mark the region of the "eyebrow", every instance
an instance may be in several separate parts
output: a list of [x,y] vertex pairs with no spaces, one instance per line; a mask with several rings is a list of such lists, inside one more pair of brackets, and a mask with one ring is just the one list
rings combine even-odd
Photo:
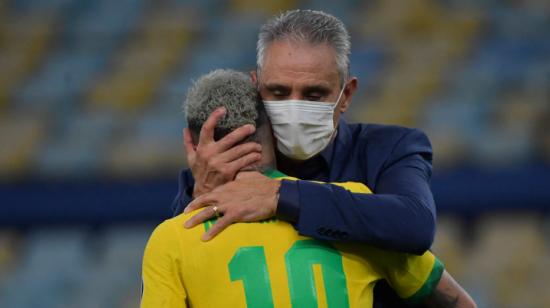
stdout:
[[270,84],[265,84],[265,88],[269,90],[270,91],[274,91],[279,90],[284,91],[286,90],[287,92],[290,88],[291,87],[280,84],[276,83],[272,83]]
[[331,88],[323,85],[316,85],[312,86],[307,86],[301,91],[304,93],[310,93],[317,92],[321,94],[326,95],[330,93],[331,92]]
[[[317,85],[305,86],[302,90],[303,93],[319,92],[320,93],[327,94],[331,92],[331,88],[328,86],[320,84]],[[282,84],[276,83],[271,83],[269,84],[265,84],[264,87],[270,91],[274,91],[278,90],[283,91],[288,91],[291,87]]]

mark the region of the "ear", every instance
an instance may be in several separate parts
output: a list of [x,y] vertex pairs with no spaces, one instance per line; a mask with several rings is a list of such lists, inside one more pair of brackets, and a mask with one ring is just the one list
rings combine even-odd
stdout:
[[352,77],[346,84],[342,95],[343,100],[340,104],[339,109],[341,113],[345,112],[348,108],[351,103],[351,102],[353,95],[357,89],[358,81],[356,77]]
[[257,85],[257,72],[256,70],[252,70],[251,72],[250,70],[250,74],[252,82],[256,85]]

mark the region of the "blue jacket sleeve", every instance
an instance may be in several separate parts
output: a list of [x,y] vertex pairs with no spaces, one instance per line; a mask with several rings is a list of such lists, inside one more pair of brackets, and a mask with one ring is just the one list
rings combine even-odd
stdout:
[[379,171],[374,188],[374,194],[370,195],[351,193],[335,185],[314,183],[305,181],[284,181],[281,186],[279,206],[284,205],[278,211],[295,214],[286,220],[296,222],[295,228],[303,235],[325,240],[341,240],[361,242],[385,249],[417,254],[422,254],[431,247],[435,232],[435,206],[429,183],[431,175],[431,147],[426,136],[418,130],[411,130],[398,141]]
[[180,172],[179,179],[179,190],[172,204],[172,209],[175,216],[181,214],[185,208],[193,199],[192,194],[194,186],[194,179],[190,170],[191,169],[185,169]]

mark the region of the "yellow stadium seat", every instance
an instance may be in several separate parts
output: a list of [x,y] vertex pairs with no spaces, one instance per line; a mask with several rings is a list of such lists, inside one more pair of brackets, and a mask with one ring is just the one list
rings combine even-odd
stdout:
[[139,110],[151,102],[158,86],[181,60],[185,54],[185,48],[191,38],[191,32],[182,17],[183,12],[169,8],[165,9],[154,10],[149,17],[139,29],[140,31],[115,58],[113,68],[94,85],[88,96],[91,105],[100,106],[106,105],[118,110]]
[[44,135],[46,125],[41,118],[37,116],[32,116],[15,114],[15,115],[7,114],[0,119],[0,144],[5,145],[0,148],[0,175],[9,179],[14,180],[23,175],[30,168],[32,159],[36,152]]
[[449,215],[445,216],[439,216],[437,220],[437,228],[436,237],[433,245],[432,250],[445,265],[446,269],[450,272],[457,281],[461,281],[464,274],[467,269],[465,265],[465,248],[466,244],[462,236],[463,233],[461,221],[457,218]]
[[46,52],[53,35],[53,24],[55,20],[53,16],[48,14],[42,15],[35,13],[31,13],[23,16],[8,16],[0,28],[0,70],[3,74],[0,74],[0,110],[5,109],[12,92],[21,81],[28,76],[34,67],[39,64]]
[[472,279],[484,284],[491,296],[495,300],[494,307],[543,307],[541,300],[547,298],[544,291],[537,287],[540,282],[548,278],[543,275],[549,271],[542,268],[549,264],[548,260],[541,259],[540,256],[548,255],[541,223],[541,218],[534,214],[493,214],[479,221],[479,227],[476,233],[478,239],[465,258]]
[[7,230],[0,230],[0,276],[5,277],[13,270],[15,265],[16,265],[17,259],[21,257],[19,254],[20,252],[17,248],[20,241],[20,236],[15,231]]

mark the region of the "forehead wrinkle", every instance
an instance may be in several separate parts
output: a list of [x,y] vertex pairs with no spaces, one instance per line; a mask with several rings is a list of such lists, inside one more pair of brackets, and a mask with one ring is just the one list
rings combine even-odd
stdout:
[[[264,65],[262,69],[260,82],[266,84],[277,84],[290,86],[315,85],[333,87],[339,83],[339,74],[335,59],[334,50],[326,44],[312,45],[303,43],[299,44],[286,41],[276,41],[271,44],[267,50]],[[330,63],[333,65],[326,65]]]

